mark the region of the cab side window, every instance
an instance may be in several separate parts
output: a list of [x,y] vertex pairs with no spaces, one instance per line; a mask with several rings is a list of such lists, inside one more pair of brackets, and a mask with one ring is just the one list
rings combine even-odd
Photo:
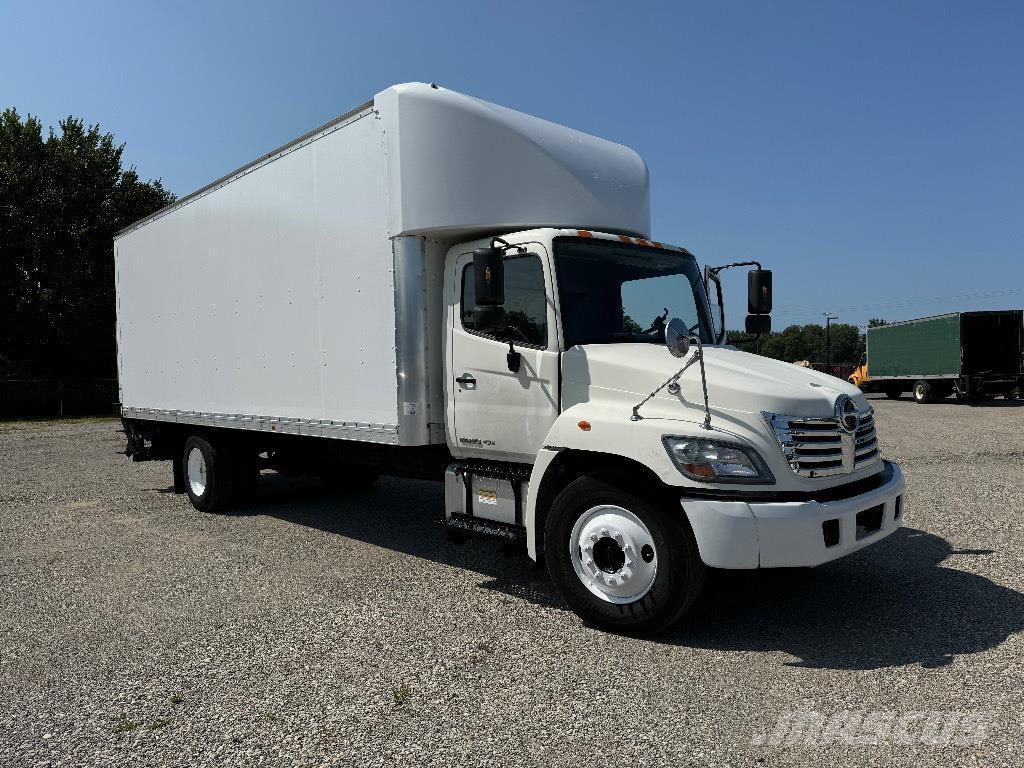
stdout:
[[[505,261],[505,292],[506,328],[495,335],[488,332],[487,336],[502,341],[528,345],[543,348],[547,346],[547,304],[543,268],[539,257],[533,253],[520,256],[507,257]],[[474,334],[473,309],[476,303],[473,265],[469,264],[464,268],[462,276],[461,309],[463,327]]]

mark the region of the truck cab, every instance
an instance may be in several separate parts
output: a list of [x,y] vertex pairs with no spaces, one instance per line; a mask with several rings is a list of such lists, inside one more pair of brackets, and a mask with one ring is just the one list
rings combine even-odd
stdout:
[[[576,610],[598,624],[629,631],[659,624],[690,604],[700,588],[705,568],[813,566],[843,556],[885,537],[900,525],[904,484],[899,468],[881,459],[871,406],[857,388],[835,377],[744,352],[725,344],[696,258],[685,249],[626,235],[585,230],[545,228],[501,236],[503,282],[500,305],[480,307],[477,294],[478,254],[492,245],[489,239],[467,242],[448,250],[444,280],[446,433],[453,460],[446,484],[446,516],[450,524],[470,531],[523,532],[530,557],[546,557],[553,578]],[[672,572],[674,589],[658,590],[659,570]],[[679,338],[668,329],[684,329],[686,352],[677,357]]]

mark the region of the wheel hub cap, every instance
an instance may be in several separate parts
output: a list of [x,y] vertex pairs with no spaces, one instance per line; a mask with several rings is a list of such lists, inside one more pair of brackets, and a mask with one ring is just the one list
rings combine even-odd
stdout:
[[202,450],[197,447],[193,447],[189,453],[187,461],[187,477],[191,490],[195,496],[200,497],[204,494],[207,486],[207,469],[205,459]]
[[654,582],[657,571],[657,554],[652,535],[642,521],[630,511],[618,506],[602,505],[587,510],[576,522],[569,541],[570,554],[575,572],[585,586],[598,597],[612,603],[628,603],[637,601],[649,592]]

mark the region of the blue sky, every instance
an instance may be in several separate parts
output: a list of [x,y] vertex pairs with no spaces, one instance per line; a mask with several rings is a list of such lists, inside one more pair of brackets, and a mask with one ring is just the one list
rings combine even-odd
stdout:
[[[0,103],[52,123],[70,113],[98,123],[127,143],[126,158],[145,177],[159,177],[180,196],[343,112],[396,81],[430,81],[633,146],[645,157],[652,174],[653,236],[686,247],[711,264],[756,257],[775,270],[775,327],[818,320],[827,309],[858,325],[872,316],[900,319],[957,310],[1024,306],[1024,4],[1013,2],[890,2],[541,3],[245,2],[0,2],[0,8],[5,64],[0,70]],[[743,322],[745,275],[727,275],[730,327]]]

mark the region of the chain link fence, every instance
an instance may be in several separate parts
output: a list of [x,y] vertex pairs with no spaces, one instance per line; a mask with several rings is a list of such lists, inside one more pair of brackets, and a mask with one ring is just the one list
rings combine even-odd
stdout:
[[118,395],[117,379],[0,379],[0,419],[16,419],[53,418],[77,416],[114,414]]

